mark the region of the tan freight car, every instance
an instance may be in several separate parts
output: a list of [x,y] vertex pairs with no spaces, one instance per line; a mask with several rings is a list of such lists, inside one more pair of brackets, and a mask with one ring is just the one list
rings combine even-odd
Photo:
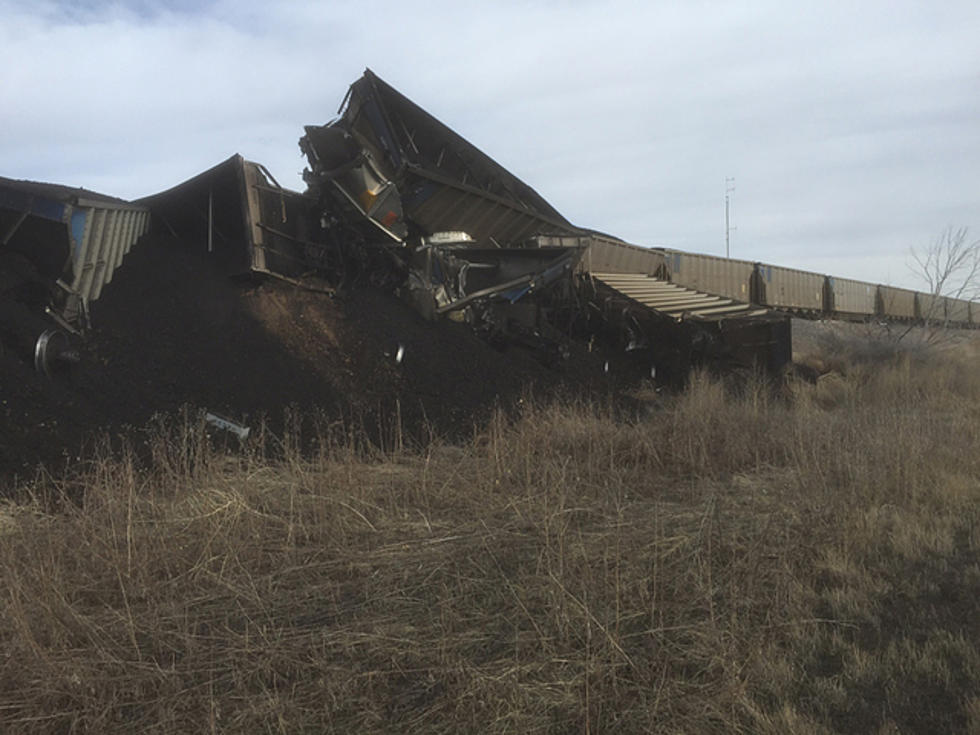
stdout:
[[775,308],[821,313],[825,311],[825,275],[776,266],[759,264],[760,284],[764,292],[765,304]]
[[951,322],[958,324],[969,324],[971,319],[970,311],[971,305],[969,301],[949,297],[945,297],[946,319]]
[[827,276],[827,284],[831,297],[829,305],[831,311],[844,315],[874,316],[876,312],[877,288],[874,284],[851,279]]
[[[581,239],[589,244],[582,262],[587,270],[591,272],[624,273],[640,273],[648,275],[662,275],[665,267],[665,256],[662,250],[641,247],[602,237],[590,237]],[[538,237],[538,241],[555,239],[567,241],[568,237],[552,238]]]
[[729,259],[709,255],[683,252],[667,249],[664,253],[670,280],[674,283],[693,290],[738,300],[744,302],[756,302],[753,286],[755,267],[755,263],[748,261]]

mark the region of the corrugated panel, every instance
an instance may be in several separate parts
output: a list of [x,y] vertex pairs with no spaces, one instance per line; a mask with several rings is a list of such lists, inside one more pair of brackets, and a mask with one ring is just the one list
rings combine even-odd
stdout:
[[663,271],[665,267],[665,257],[663,251],[650,249],[606,239],[590,237],[589,246],[584,259],[586,268],[590,271],[610,273],[639,273],[653,275]]
[[[23,227],[13,234],[30,231],[31,221],[44,220],[55,229],[41,237],[25,237],[25,243],[11,242],[13,249],[23,245],[23,252],[45,275],[63,282],[71,281],[70,287],[87,300],[95,300],[136,240],[147,231],[149,222],[148,209],[119,199],[87,190],[46,183],[0,179],[0,207],[20,212]],[[49,267],[47,261],[57,255],[57,268]]]
[[[88,301],[94,301],[98,299],[104,286],[111,281],[115,272],[138,239],[149,230],[149,212],[146,208],[120,203],[87,200],[78,202],[73,211],[73,224],[72,231],[74,262],[74,277],[71,288]],[[83,224],[77,225],[80,220]]]
[[876,302],[876,285],[869,283],[845,278],[827,277],[834,296],[833,309],[838,312],[853,314],[874,315]]
[[751,283],[756,264],[748,261],[728,259],[709,255],[668,250],[664,250],[665,256],[671,281],[684,287],[747,302],[752,301],[753,297]]
[[585,272],[624,273],[658,275],[665,272],[664,251],[659,248],[648,248],[630,244],[610,237],[597,234],[587,235],[538,235],[528,240],[528,244],[538,248],[565,247],[579,247],[587,249],[580,262],[579,269]]
[[641,273],[626,273],[592,272],[594,278],[625,296],[664,315],[677,319],[689,317],[714,320],[727,317],[760,316],[766,314],[768,310],[755,308],[746,303],[685,288],[676,284]]
[[793,269],[769,265],[762,265],[760,271],[765,289],[765,303],[769,306],[782,309],[796,309],[819,312],[824,311],[824,275]]
[[912,319],[917,318],[916,307],[916,292],[908,289],[881,285],[879,289],[881,300],[881,312],[883,316]]

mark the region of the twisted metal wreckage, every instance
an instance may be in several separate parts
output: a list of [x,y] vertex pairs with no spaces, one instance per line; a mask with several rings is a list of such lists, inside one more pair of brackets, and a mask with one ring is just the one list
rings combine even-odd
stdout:
[[299,286],[332,292],[365,284],[395,290],[427,319],[448,318],[465,322],[493,344],[517,343],[533,349],[549,364],[564,358],[573,339],[631,353],[639,369],[680,380],[693,363],[720,360],[778,370],[790,360],[789,316],[751,305],[749,296],[726,297],[671,282],[666,251],[640,248],[571,224],[530,187],[369,71],[350,87],[337,118],[324,126],[307,126],[299,144],[309,162],[304,193],[284,189],[262,165],[236,155],[174,188],[132,203],[66,188],[0,179],[0,305],[0,341],[30,355],[39,369],[48,373],[78,358],[69,335],[84,334],[89,308],[139,237],[151,230],[201,244],[228,274],[258,273],[288,280]]

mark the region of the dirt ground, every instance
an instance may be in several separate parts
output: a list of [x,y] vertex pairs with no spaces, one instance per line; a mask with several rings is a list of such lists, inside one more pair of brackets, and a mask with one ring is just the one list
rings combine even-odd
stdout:
[[249,425],[263,417],[280,426],[285,408],[295,406],[378,426],[379,418],[400,415],[407,431],[428,431],[447,436],[465,434],[497,405],[511,404],[530,389],[536,396],[567,388],[580,392],[604,388],[603,358],[580,347],[558,369],[548,369],[524,349],[513,347],[501,352],[482,341],[465,326],[449,322],[428,323],[393,295],[365,288],[334,296],[303,290],[277,280],[231,279],[197,247],[161,238],[140,243],[127,258],[92,309],[93,332],[83,348],[83,363],[69,376],[53,380],[40,376],[15,356],[0,356],[0,476],[29,475],[37,465],[71,461],[105,429],[116,432],[144,425],[153,414],[175,412],[185,405],[222,414]]

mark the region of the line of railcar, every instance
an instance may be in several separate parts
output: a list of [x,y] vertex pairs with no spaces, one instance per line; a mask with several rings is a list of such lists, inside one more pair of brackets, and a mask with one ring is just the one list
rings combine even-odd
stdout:
[[587,255],[583,262],[585,269],[612,272],[642,272],[664,278],[687,288],[789,312],[803,317],[859,320],[878,319],[914,323],[942,323],[961,328],[980,327],[980,303],[889,286],[755,262],[661,248],[644,248],[593,234]]

